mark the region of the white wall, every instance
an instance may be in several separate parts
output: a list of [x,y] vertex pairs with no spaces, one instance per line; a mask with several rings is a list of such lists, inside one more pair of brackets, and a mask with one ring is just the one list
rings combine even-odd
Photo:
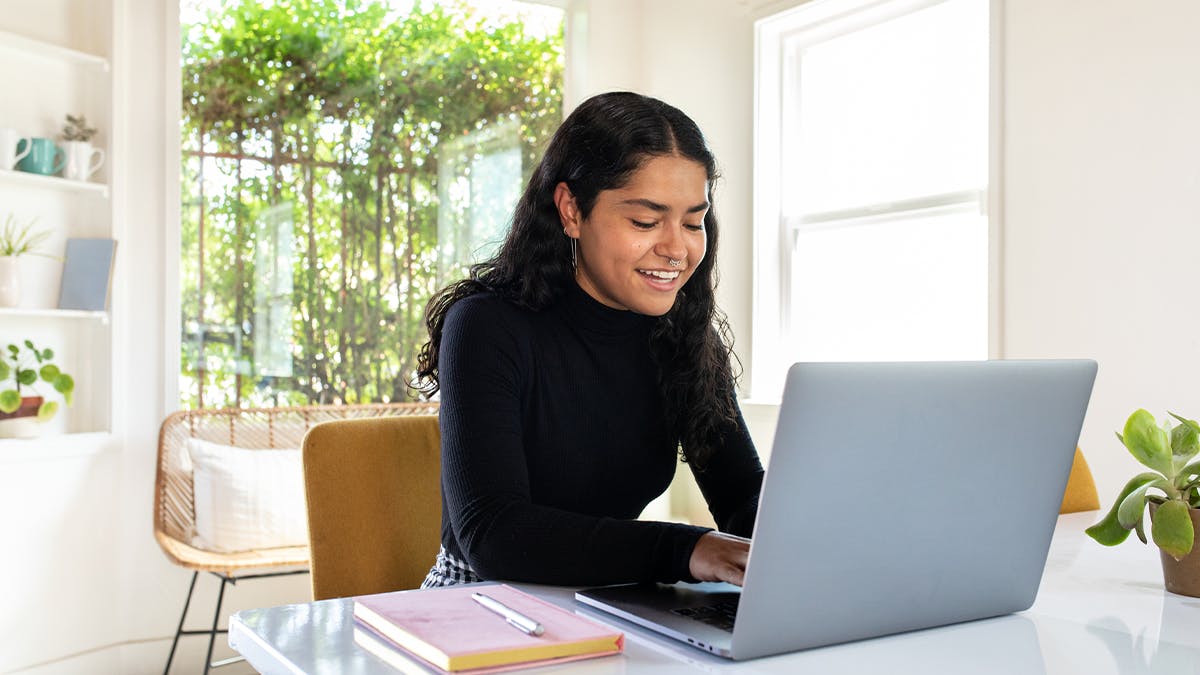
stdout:
[[[1189,0],[1119,1],[1007,0],[1002,28],[1004,102],[1002,148],[1003,250],[1000,355],[1009,358],[1088,357],[1099,361],[1100,371],[1081,440],[1106,505],[1137,468],[1113,435],[1133,409],[1144,406],[1161,417],[1168,408],[1191,417],[1200,416],[1200,393],[1189,378],[1200,360],[1200,314],[1189,311],[1200,232],[1200,83],[1199,3]],[[802,3],[798,1],[668,0],[612,8],[633,26],[606,17],[607,2],[580,3],[590,14],[588,94],[612,88],[632,88],[665,99],[692,115],[706,132],[726,176],[716,200],[723,226],[720,299],[732,320],[742,361],[749,367],[752,285],[750,237],[753,45],[753,18]],[[747,406],[746,411],[761,447],[768,444],[775,415],[769,406]]]
[[1084,356],[1096,359],[1101,367],[1081,441],[1098,479],[1102,503],[1108,504],[1138,468],[1113,435],[1132,411],[1141,406],[1161,417],[1168,409],[1193,418],[1200,415],[1200,391],[1192,379],[1200,368],[1200,313],[1195,312],[1196,251],[1200,249],[1200,53],[1200,4],[1190,0],[1121,1],[1007,0],[1005,179],[1005,344],[1008,357]]
[[[1200,398],[1187,375],[1198,370],[1200,319],[1187,307],[1194,277],[1191,251],[1200,247],[1200,60],[1200,44],[1192,35],[1200,20],[1200,4],[1189,0],[1155,0],[1139,3],[1110,0],[1007,0],[1005,70],[1003,354],[1010,357],[1085,356],[1100,361],[1100,374],[1082,439],[1106,502],[1134,468],[1111,434],[1137,405],[1200,417]],[[0,480],[0,495],[26,495],[25,499],[0,499],[0,528],[5,542],[21,542],[3,570],[20,576],[20,598],[44,598],[45,604],[0,602],[0,672],[113,642],[152,640],[105,654],[105,661],[70,660],[35,672],[157,672],[167,643],[153,640],[172,631],[188,576],[168,563],[152,541],[150,522],[155,432],[166,409],[167,347],[172,340],[164,282],[175,185],[164,156],[175,110],[165,64],[164,26],[175,18],[170,4],[151,0],[116,0],[125,45],[116,56],[123,63],[125,123],[113,131],[123,139],[113,155],[123,228],[119,256],[137,260],[117,277],[113,305],[123,309],[115,333],[120,384],[116,424],[126,443],[98,458],[64,459],[23,469],[6,464]],[[570,104],[602,90],[628,88],[664,98],[691,114],[706,132],[725,175],[716,198],[722,223],[720,299],[734,325],[741,359],[749,367],[751,286],[751,205],[752,21],[766,3],[734,0],[581,0],[571,3],[573,26],[587,25],[587,42],[572,51],[572,59],[584,59],[584,77],[569,83]],[[306,578],[239,586],[228,609],[291,602],[307,596]],[[746,408],[760,445],[767,445],[774,420],[770,407]],[[80,617],[73,631],[56,609],[67,605]],[[198,605],[196,619],[211,611],[211,599]],[[198,663],[195,637],[187,663]],[[33,626],[66,627],[40,634]]]

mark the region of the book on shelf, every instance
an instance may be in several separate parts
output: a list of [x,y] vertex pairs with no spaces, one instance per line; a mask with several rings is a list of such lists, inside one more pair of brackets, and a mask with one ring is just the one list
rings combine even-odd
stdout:
[[[356,633],[356,642],[403,673],[418,670],[413,663],[432,666],[443,671],[490,672],[621,653],[625,636],[620,632],[504,584],[472,584],[444,588],[393,592],[354,598],[354,618],[371,632]],[[545,630],[541,635],[526,634],[471,598],[473,593],[481,593],[540,623]],[[390,651],[380,649],[383,642]]]
[[68,238],[66,246],[58,309],[106,311],[111,283],[111,274],[116,244],[115,240],[106,238]]

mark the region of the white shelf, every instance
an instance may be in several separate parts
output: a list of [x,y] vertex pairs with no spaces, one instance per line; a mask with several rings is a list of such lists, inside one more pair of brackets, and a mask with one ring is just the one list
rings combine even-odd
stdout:
[[[111,0],[65,0],[51,3],[27,3],[31,11],[6,12],[0,26],[0,80],[21,95],[0,96],[0,106],[11,119],[4,125],[18,128],[23,136],[57,137],[50,124],[64,113],[83,114],[110,130],[109,144],[121,143],[115,126],[126,103],[117,96],[114,64],[122,62],[113,50],[120,48],[111,18],[120,14],[119,5]],[[38,428],[38,437],[31,439],[0,439],[0,471],[55,470],[54,462],[83,466],[115,456],[120,438],[111,432],[115,408],[112,396],[114,376],[113,359],[117,336],[112,332],[115,321],[111,312],[56,309],[60,265],[32,258],[23,262],[30,292],[38,290],[37,297],[27,297],[23,306],[0,309],[0,333],[5,333],[4,345],[18,337],[31,337],[38,345],[52,344],[65,369],[81,380],[95,384],[76,392],[74,406]],[[51,233],[51,245],[71,236],[112,237],[115,219],[112,178],[106,178],[111,162],[100,173],[82,181],[0,168],[0,224],[6,208],[17,212],[20,222],[37,216]]]
[[97,55],[63,47],[58,45],[0,30],[0,47],[34,56],[97,68],[105,72],[109,72],[110,64],[107,58]]
[[108,198],[109,190],[106,184],[74,180],[19,171],[0,170],[0,181],[24,186],[95,194],[104,198]]
[[91,311],[45,308],[0,308],[0,317],[10,316],[24,318],[80,319],[85,320],[95,320],[107,324],[109,316],[107,311]]
[[88,432],[67,434],[49,434],[29,439],[0,439],[0,464],[8,463],[46,460],[89,456],[99,454],[112,444],[113,435],[109,432]]

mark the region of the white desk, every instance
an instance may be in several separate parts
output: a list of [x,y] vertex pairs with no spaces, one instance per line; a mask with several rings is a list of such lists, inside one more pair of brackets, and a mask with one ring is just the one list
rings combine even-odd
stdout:
[[[1060,516],[1038,598],[1031,609],[1016,615],[743,662],[730,662],[663,638],[574,603],[573,589],[522,585],[524,589],[622,629],[626,634],[626,654],[537,670],[538,674],[566,672],[588,675],[701,672],[750,674],[783,673],[994,673],[1036,675],[1040,673],[1200,675],[1200,600],[1164,592],[1157,548],[1132,541],[1115,548],[1103,548],[1082,533],[1097,517],[1096,512]],[[395,672],[353,643],[352,601],[341,599],[238,612],[230,620],[229,644],[262,673],[296,673],[383,674]]]

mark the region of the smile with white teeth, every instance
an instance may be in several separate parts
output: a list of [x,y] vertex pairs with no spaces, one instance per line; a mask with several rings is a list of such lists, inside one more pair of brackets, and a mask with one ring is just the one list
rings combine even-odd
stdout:
[[664,280],[674,280],[679,276],[680,272],[679,270],[670,271],[656,270],[638,270],[641,274]]

